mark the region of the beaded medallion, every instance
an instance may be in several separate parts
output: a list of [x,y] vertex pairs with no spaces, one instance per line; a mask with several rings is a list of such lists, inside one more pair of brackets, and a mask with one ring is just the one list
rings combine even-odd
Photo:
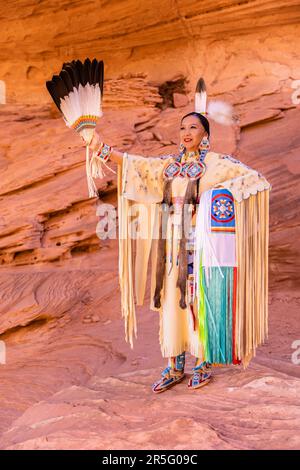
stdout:
[[181,162],[181,160],[185,155],[185,153],[181,152],[174,162],[169,163],[165,168],[163,172],[163,177],[168,180],[171,180],[177,176],[182,177],[188,177],[189,179],[196,180],[200,178],[204,174],[206,170],[206,166],[204,162],[204,159],[208,150],[209,149],[202,149],[200,153],[198,152],[191,152],[189,155],[195,156],[197,159],[193,161]]
[[211,203],[211,230],[215,232],[227,232],[231,233],[235,232],[235,222],[234,199],[232,193],[228,190],[224,188],[220,189],[213,189]]

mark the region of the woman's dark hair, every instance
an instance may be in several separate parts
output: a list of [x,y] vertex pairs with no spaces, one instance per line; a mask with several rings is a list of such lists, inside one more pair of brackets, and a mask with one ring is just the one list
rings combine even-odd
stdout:
[[210,136],[210,128],[208,119],[203,115],[194,111],[187,114],[182,117],[181,122],[182,124],[183,119],[187,117],[188,116],[192,115],[198,117],[201,123],[208,135],[208,139]]

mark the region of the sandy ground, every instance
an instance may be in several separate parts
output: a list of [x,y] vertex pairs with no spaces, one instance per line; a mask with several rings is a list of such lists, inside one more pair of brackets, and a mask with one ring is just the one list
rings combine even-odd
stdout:
[[[154,395],[151,386],[167,363],[161,356],[158,339],[158,316],[148,308],[149,297],[146,297],[146,306],[138,309],[138,336],[132,351],[124,339],[123,320],[120,316],[119,291],[114,271],[117,262],[116,251],[112,252],[110,273],[99,267],[77,272],[76,281],[81,287],[89,285],[89,295],[78,300],[74,288],[74,302],[68,301],[70,307],[56,317],[40,319],[26,326],[13,329],[1,336],[6,342],[7,364],[0,366],[1,377],[0,444],[1,449],[290,449],[299,448],[300,409],[299,405],[300,379],[300,366],[292,363],[292,343],[300,337],[299,310],[300,296],[294,291],[270,292],[269,302],[270,328],[268,342],[259,348],[257,356],[245,371],[240,366],[215,368],[213,381],[204,388],[192,391],[186,388],[194,358],[187,354],[186,380],[160,395]],[[39,289],[51,287],[52,302],[57,294],[71,289],[76,266],[33,272],[24,269],[5,275],[15,277],[15,283],[32,283],[34,277],[39,279]]]

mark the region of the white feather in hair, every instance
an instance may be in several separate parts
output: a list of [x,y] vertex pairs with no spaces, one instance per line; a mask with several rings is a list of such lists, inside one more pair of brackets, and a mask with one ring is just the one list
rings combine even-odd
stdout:
[[205,114],[206,110],[206,106],[207,96],[205,83],[203,78],[201,77],[198,81],[197,83],[195,95],[195,111],[199,113]]
[[216,122],[225,125],[229,125],[233,124],[233,109],[230,104],[220,100],[214,100],[207,102],[207,94],[205,82],[202,76],[198,81],[196,86],[195,97],[195,106],[194,104],[195,111],[201,114],[212,119]]

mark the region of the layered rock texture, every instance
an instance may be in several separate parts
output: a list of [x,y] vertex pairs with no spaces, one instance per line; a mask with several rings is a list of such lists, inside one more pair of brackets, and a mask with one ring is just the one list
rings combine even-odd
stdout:
[[[299,448],[299,392],[300,358],[295,349],[300,336],[299,307],[299,225],[298,220],[300,157],[300,9],[298,1],[232,1],[155,0],[150,3],[122,0],[114,2],[94,1],[87,5],[77,1],[43,2],[23,0],[7,3],[0,11],[1,30],[0,67],[1,92],[0,119],[0,279],[0,345],[7,351],[0,356],[0,448],[4,449],[107,449],[170,448],[179,449],[226,449]],[[101,205],[106,202],[117,207],[116,174],[108,172],[104,180],[97,180],[101,199],[88,199],[85,171],[85,151],[79,138],[67,128],[47,92],[44,82],[60,71],[63,61],[86,57],[103,59],[105,64],[103,116],[96,127],[103,140],[121,150],[153,156],[177,151],[180,116],[193,109],[194,86],[201,75],[205,78],[209,98],[222,99],[233,104],[237,121],[230,129],[212,123],[211,149],[231,154],[264,174],[273,186],[270,195],[270,294],[269,298],[270,328],[269,339],[246,371],[235,368],[217,368],[212,384],[197,391],[188,391],[186,381],[158,397],[152,394],[151,385],[159,376],[167,361],[161,358],[158,340],[158,317],[149,308],[149,293],[144,306],[138,310],[138,337],[133,351],[124,340],[118,281],[118,248],[116,239],[101,240],[97,234]]]

